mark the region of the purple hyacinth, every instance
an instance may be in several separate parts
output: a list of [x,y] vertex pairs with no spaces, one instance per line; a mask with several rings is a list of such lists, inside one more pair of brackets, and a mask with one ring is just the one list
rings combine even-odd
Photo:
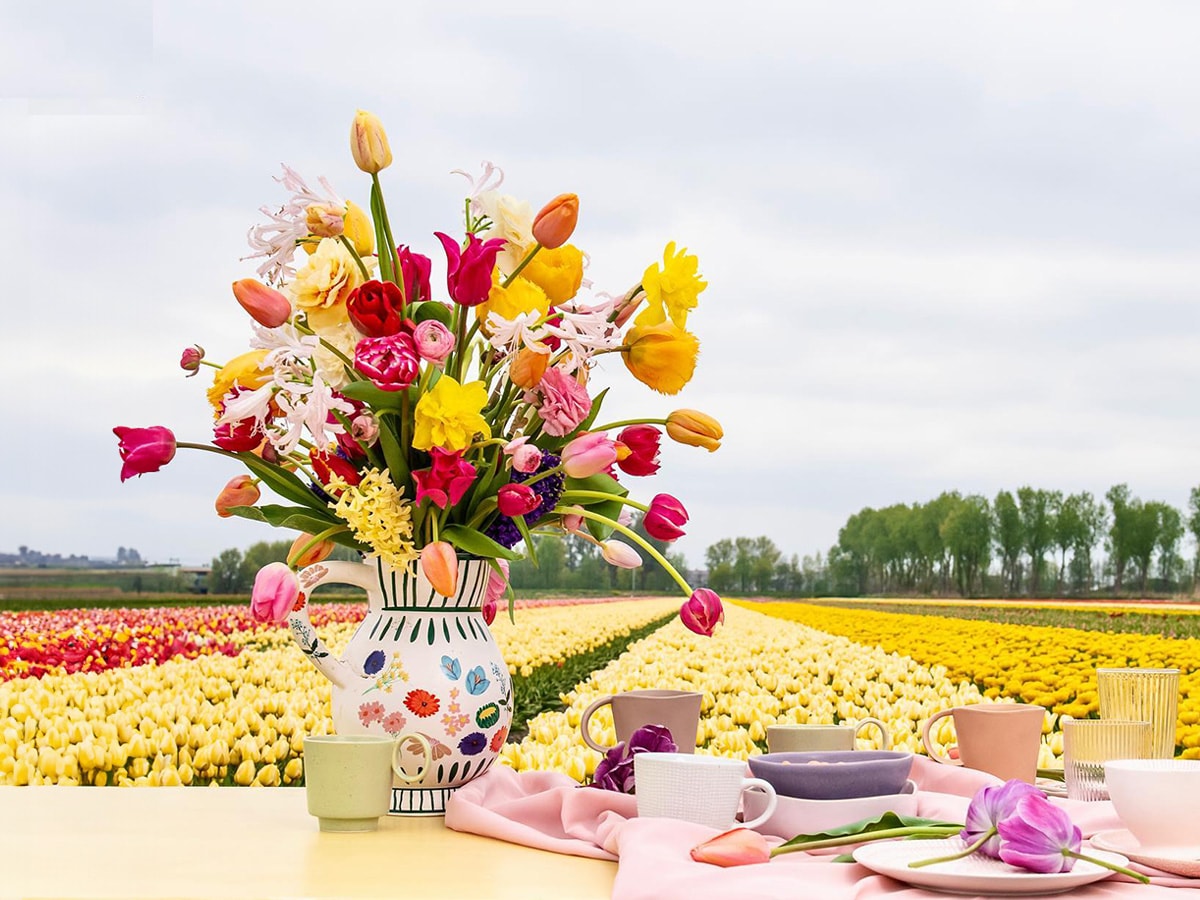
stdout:
[[[526,524],[531,527],[535,525],[541,517],[550,512],[557,504],[564,488],[564,476],[560,471],[534,482],[531,486],[533,490],[541,499],[539,506],[524,516]],[[510,517],[499,516],[486,530],[485,534],[503,546],[510,548],[522,540],[521,533]],[[556,467],[560,464],[560,457],[543,451],[541,464],[536,472],[527,474],[512,471],[510,478],[511,482],[522,483],[543,472]]]

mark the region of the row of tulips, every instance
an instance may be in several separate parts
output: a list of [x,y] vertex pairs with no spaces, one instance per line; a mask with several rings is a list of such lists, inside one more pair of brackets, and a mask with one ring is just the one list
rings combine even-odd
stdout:
[[[582,713],[596,698],[619,691],[658,688],[702,691],[704,698],[697,740],[702,753],[743,758],[763,751],[766,726],[778,723],[813,723],[856,722],[871,715],[887,723],[895,747],[921,753],[920,732],[925,720],[944,707],[981,702],[985,699],[975,684],[951,676],[946,666],[924,664],[899,654],[743,608],[726,606],[726,623],[712,638],[702,639],[673,622],[637,644],[564,697],[565,711],[544,713],[531,721],[528,736],[518,744],[508,744],[502,752],[505,763],[519,770],[556,769],[581,780],[591,775],[602,756],[584,745],[578,728]],[[1039,764],[1045,768],[1056,767],[1062,750],[1057,716],[1047,715]],[[592,736],[601,743],[615,741],[610,714],[603,707],[592,719]],[[946,719],[934,738],[944,744],[953,741],[952,724]],[[878,738],[867,731],[859,746],[877,746]]]
[[[57,671],[0,682],[0,784],[195,784],[215,781],[268,786],[295,783],[303,774],[301,755],[303,736],[331,731],[329,686],[281,627],[246,624],[243,630],[227,636],[220,627],[242,622],[202,608],[161,611],[161,628],[181,632],[188,627],[228,637],[243,652],[169,658],[159,664],[98,671]],[[493,625],[497,641],[515,674],[583,652],[675,610],[674,600],[601,602],[569,606],[535,603],[518,611],[515,624],[503,615]],[[358,604],[313,604],[314,618],[333,653],[342,652],[364,611]],[[68,619],[53,613],[44,621],[62,625]],[[169,612],[180,614],[173,623],[165,614]]]
[[1099,667],[1169,667],[1181,669],[1179,713],[1176,734],[1177,751],[1185,757],[1200,758],[1200,640],[1124,633],[1112,634],[1068,628],[1002,624],[931,616],[878,612],[863,608],[843,609],[799,603],[754,603],[754,610],[834,634],[853,635],[856,640],[921,661],[944,663],[948,679],[972,683],[985,697],[1014,699],[1043,706],[1055,714],[1081,718],[1098,716],[1099,710],[1095,670]]

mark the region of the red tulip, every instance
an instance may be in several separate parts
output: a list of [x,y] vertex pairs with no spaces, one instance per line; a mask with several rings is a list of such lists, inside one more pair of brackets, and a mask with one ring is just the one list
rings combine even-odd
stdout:
[[464,250],[458,242],[446,234],[435,232],[435,236],[442,242],[447,258],[447,276],[448,290],[452,299],[462,306],[474,307],[488,298],[492,285],[492,272],[498,254],[505,244],[505,239],[497,238],[481,241],[473,234],[468,234],[468,245]]
[[711,636],[717,627],[724,619],[724,611],[720,597],[712,590],[704,588],[694,590],[688,601],[684,603],[680,610],[680,619],[689,630],[702,635]]
[[648,535],[659,541],[670,542],[682,537],[685,533],[682,527],[689,521],[688,513],[680,501],[671,495],[663,493],[657,495],[652,499],[648,510],[643,517],[642,524]]
[[372,280],[363,283],[352,291],[346,302],[346,310],[351,323],[360,334],[369,337],[381,337],[395,334],[400,331],[402,322],[401,313],[405,302],[400,289],[395,283]]
[[176,440],[174,434],[167,428],[160,426],[145,428],[131,428],[119,426],[112,430],[119,440],[119,451],[123,464],[121,472],[122,482],[133,476],[157,471],[172,460],[176,451]]
[[363,478],[355,465],[342,457],[335,454],[313,448],[309,452],[309,457],[312,465],[313,473],[322,486],[327,486],[334,474],[350,485],[358,485]]
[[291,302],[280,292],[251,278],[246,278],[232,283],[234,296],[250,316],[260,324],[270,328],[277,327],[285,323],[291,317]]
[[502,515],[513,517],[527,514],[538,508],[542,500],[530,486],[520,483],[511,483],[503,486],[498,490],[497,499],[498,508]]
[[636,476],[645,476],[654,475],[660,469],[659,456],[661,432],[651,425],[640,424],[626,427],[617,435],[617,443],[626,447],[629,453],[622,458],[619,453],[617,463],[620,469],[628,474]]
[[445,541],[438,541],[426,545],[420,552],[420,564],[423,572],[430,585],[440,594],[447,597],[453,597],[457,592],[459,572],[456,552],[453,546]]
[[757,832],[746,828],[735,828],[708,840],[691,849],[690,854],[693,860],[724,867],[752,864],[767,863],[770,859],[770,847],[765,837]]
[[263,441],[263,435],[258,429],[258,422],[253,416],[236,421],[220,423],[214,427],[213,443],[225,450],[232,452],[250,451],[256,449]]

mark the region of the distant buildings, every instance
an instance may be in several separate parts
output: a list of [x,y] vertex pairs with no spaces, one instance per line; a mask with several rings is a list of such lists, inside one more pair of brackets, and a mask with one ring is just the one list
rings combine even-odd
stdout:
[[119,547],[115,558],[94,558],[72,554],[65,557],[60,554],[46,554],[21,545],[16,554],[0,553],[0,568],[75,568],[84,569],[107,568],[139,568],[147,565],[137,550],[132,548]]

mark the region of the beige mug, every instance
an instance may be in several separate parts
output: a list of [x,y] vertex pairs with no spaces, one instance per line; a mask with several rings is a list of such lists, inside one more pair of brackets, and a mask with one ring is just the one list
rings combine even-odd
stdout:
[[876,727],[882,735],[881,750],[890,750],[891,744],[890,734],[884,722],[876,718],[868,717],[855,724],[779,724],[767,726],[766,735],[769,752],[794,752],[854,750],[859,732],[868,727]]
[[[940,763],[963,766],[988,772],[1006,781],[1016,779],[1032,784],[1035,780],[1045,711],[1043,707],[1026,704],[978,704],[951,708],[936,713],[926,721],[922,733],[922,743],[930,758]],[[939,755],[932,743],[931,732],[935,723],[945,716],[953,716],[960,758],[956,760]]]
[[634,731],[648,724],[660,725],[668,728],[680,753],[694,753],[703,698],[703,693],[677,690],[637,690],[602,697],[587,707],[581,717],[580,726],[582,738],[589,747],[602,753],[612,749],[596,742],[590,735],[589,724],[592,715],[604,705],[610,705],[617,742],[628,742]]
[[[408,783],[416,783],[424,777],[433,758],[431,745],[423,734],[408,733],[396,736],[331,734],[304,737],[303,752],[307,807],[310,814],[318,818],[320,831],[347,832],[372,831],[378,829],[378,819],[389,812],[394,777]],[[424,757],[424,763],[415,774],[408,774],[403,767],[402,750],[409,741],[418,742]]]

